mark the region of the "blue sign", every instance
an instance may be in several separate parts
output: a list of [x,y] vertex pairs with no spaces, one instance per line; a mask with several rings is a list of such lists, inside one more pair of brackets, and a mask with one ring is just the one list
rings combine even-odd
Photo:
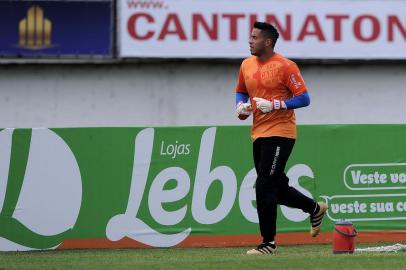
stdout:
[[1,1],[0,4],[0,57],[29,57],[42,56],[46,57],[59,56],[65,57],[112,56],[112,38],[113,34],[112,15],[112,1],[102,1]]

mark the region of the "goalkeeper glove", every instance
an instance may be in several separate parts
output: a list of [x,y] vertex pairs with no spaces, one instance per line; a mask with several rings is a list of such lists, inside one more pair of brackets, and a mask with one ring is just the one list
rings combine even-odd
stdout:
[[275,99],[271,100],[270,101],[262,98],[256,97],[253,98],[253,99],[256,103],[257,108],[262,112],[264,113],[268,113],[272,111],[273,110],[285,109],[287,108],[285,103],[286,102]]
[[237,109],[236,110],[238,117],[240,120],[244,120],[247,119],[252,112],[252,107],[250,103],[249,102],[245,103],[244,104],[241,100],[237,105]]

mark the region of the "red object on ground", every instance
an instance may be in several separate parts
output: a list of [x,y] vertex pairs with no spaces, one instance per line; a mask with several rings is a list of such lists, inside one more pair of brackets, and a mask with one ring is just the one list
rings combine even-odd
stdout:
[[345,253],[353,253],[355,248],[355,237],[357,236],[357,232],[353,225],[350,221],[338,221],[335,225],[333,235],[333,252],[334,254]]

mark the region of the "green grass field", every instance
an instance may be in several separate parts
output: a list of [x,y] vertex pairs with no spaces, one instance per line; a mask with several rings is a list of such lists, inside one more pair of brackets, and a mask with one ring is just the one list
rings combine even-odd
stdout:
[[[380,269],[406,269],[406,252],[390,253],[373,253],[334,255],[332,254],[330,245],[300,245],[296,246],[278,246],[278,254],[273,256],[249,256],[245,255],[246,248],[200,248],[186,249],[182,248],[160,249],[137,249],[115,250],[75,250],[36,252],[12,252],[0,253],[0,269],[111,269],[115,270],[122,269],[193,269],[225,269],[229,270],[244,269],[335,269],[343,270],[348,269]],[[366,244],[358,246],[377,246],[382,244]]]

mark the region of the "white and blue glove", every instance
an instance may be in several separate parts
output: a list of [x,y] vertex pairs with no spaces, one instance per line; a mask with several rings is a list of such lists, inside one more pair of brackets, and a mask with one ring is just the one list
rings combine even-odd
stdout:
[[245,102],[241,101],[237,104],[236,111],[239,119],[244,120],[250,115],[251,115],[252,111],[252,107],[250,103],[249,102],[243,103]]
[[285,109],[287,109],[287,107],[284,101],[282,101],[275,99],[271,100],[267,100],[262,98],[256,97],[253,98],[253,99],[256,103],[256,107],[263,113],[268,113],[274,110]]

